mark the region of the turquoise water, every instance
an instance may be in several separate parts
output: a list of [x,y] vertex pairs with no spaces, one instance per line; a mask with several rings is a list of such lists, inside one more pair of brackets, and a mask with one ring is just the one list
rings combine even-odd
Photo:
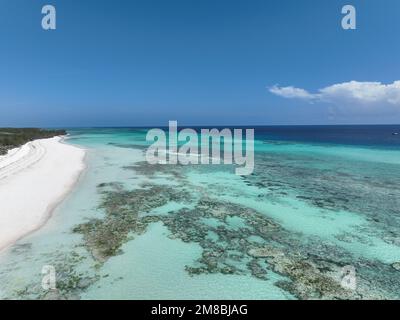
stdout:
[[[377,145],[354,144],[292,140],[285,137],[271,138],[268,133],[257,136],[254,174],[242,177],[235,175],[233,165],[152,166],[145,162],[144,153],[146,146],[144,129],[71,129],[68,142],[87,149],[87,169],[74,190],[55,211],[53,216],[43,228],[20,241],[0,256],[0,299],[48,298],[85,299],[367,299],[400,299],[400,237],[400,149]],[[57,290],[48,291],[41,287],[43,265],[55,266]],[[340,285],[345,265],[355,267],[356,289],[347,289]]]

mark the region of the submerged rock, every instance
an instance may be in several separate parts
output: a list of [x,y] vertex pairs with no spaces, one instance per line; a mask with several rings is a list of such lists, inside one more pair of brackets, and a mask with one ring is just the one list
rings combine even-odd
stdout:
[[395,270],[400,271],[400,262],[396,262],[392,264],[392,266]]
[[[171,201],[186,201],[189,197],[187,193],[182,192],[178,193],[167,187],[144,185],[142,189],[127,191],[118,184],[99,184],[100,191],[103,195],[103,200],[100,209],[104,210],[104,218],[92,219],[73,228],[73,232],[82,234],[84,238],[84,244],[92,254],[95,259],[100,262],[105,262],[109,257],[117,255],[121,253],[121,247],[128,239],[129,233],[142,234],[146,229],[148,224],[157,220],[150,216],[140,218],[138,213],[149,212],[155,208],[161,207]],[[112,189],[104,189],[106,187]]]
[[265,247],[261,248],[254,248],[249,250],[248,254],[253,257],[258,258],[274,257],[280,255],[284,255],[284,253],[275,249],[271,247]]

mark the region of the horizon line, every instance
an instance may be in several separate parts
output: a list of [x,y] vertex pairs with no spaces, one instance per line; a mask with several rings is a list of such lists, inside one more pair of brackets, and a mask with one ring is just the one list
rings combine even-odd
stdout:
[[[400,126],[400,123],[371,124],[370,123],[362,124],[244,124],[207,124],[203,125],[195,124],[188,124],[180,125],[178,120],[178,128],[185,127],[190,127],[197,128],[202,127],[206,128],[215,127],[219,128],[224,127],[230,127],[228,128],[236,127],[240,128],[259,127],[318,127],[351,126]],[[169,124],[165,125],[97,125],[73,126],[69,125],[65,126],[61,126],[57,125],[53,126],[0,126],[0,129],[6,129],[10,128],[21,129],[37,128],[42,129],[79,129],[102,128],[164,128],[169,127]]]

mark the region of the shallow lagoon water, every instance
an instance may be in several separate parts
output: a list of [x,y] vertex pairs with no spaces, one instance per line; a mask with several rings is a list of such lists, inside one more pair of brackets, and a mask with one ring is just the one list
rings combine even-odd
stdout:
[[[144,163],[145,130],[123,129],[83,129],[70,131],[69,142],[88,149],[87,168],[76,188],[55,211],[53,216],[43,228],[20,241],[0,257],[0,299],[34,298],[103,299],[283,299],[310,298],[399,298],[400,272],[395,268],[400,260],[400,214],[399,210],[400,150],[374,145],[347,145],[269,140],[263,136],[256,141],[256,168],[253,175],[245,177],[236,176],[231,166],[166,166],[154,168]],[[58,292],[47,292],[41,288],[43,265],[54,265],[60,285]],[[341,290],[341,269],[348,264],[355,267],[359,284],[356,291]],[[113,249],[99,255],[98,246],[104,249],[104,244],[99,243],[99,227],[107,237],[116,232],[125,232],[128,236],[118,237]],[[149,188],[152,200],[146,203],[140,192]],[[125,212],[126,225],[117,223],[121,210]]]
[[269,281],[259,281],[248,276],[224,275],[201,275],[193,278],[185,271],[184,266],[190,263],[201,255],[201,247],[166,238],[167,231],[161,224],[153,224],[147,233],[128,243],[123,246],[124,255],[111,258],[104,266],[102,272],[113,276],[107,277],[85,293],[81,298],[88,299],[105,299],[109,298],[118,299],[219,299],[227,299],[283,299],[292,298],[291,295],[273,286],[274,282],[280,279],[280,275],[273,275]]

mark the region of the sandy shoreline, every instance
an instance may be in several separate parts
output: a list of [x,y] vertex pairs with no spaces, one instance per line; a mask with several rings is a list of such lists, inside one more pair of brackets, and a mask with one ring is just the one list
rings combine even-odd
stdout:
[[30,142],[17,149],[10,150],[6,156],[0,156],[0,251],[12,244],[19,239],[42,226],[46,222],[52,211],[74,186],[85,166],[84,162],[85,150],[65,143],[61,137],[55,137],[50,139],[41,139]]

